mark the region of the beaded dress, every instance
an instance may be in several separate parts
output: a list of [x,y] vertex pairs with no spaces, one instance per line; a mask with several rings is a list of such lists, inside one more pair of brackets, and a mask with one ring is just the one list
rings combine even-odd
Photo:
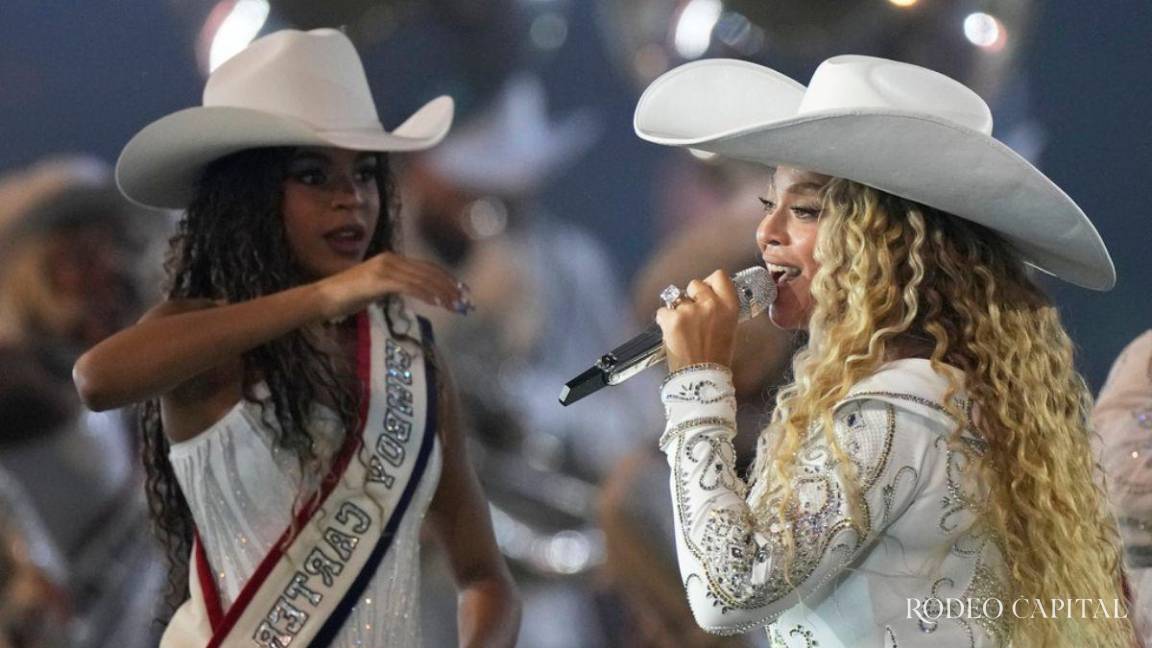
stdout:
[[[169,457],[196,524],[208,561],[212,565],[222,605],[226,610],[291,520],[291,512],[301,485],[301,471],[294,455],[274,445],[274,426],[261,415],[261,404],[242,399],[230,412],[204,432],[187,441],[172,445]],[[427,469],[387,554],[331,647],[408,648],[421,645],[419,601],[420,593],[419,531],[440,476],[442,461],[438,443],[430,458]],[[314,406],[311,429],[320,441],[321,453],[331,456],[341,444],[343,433],[335,414],[324,408]],[[257,383],[256,395],[267,399],[267,388]]]
[[[905,359],[888,363],[855,386],[834,410],[835,437],[853,465],[864,506],[852,517],[842,471],[822,433],[813,434],[800,451],[800,463],[791,481],[800,502],[783,520],[771,509],[753,514],[747,485],[732,470],[735,402],[730,373],[719,365],[696,365],[672,374],[660,390],[668,421],[660,443],[672,469],[670,478],[680,570],[694,616],[704,629],[730,635],[765,625],[773,647],[803,648],[900,647],[987,647],[1004,645],[1012,610],[996,611],[1005,590],[1002,558],[994,540],[974,521],[979,495],[961,474],[966,457],[957,444],[981,453],[984,444],[971,428],[949,442],[958,425],[941,404],[950,382],[923,359]],[[784,524],[792,525],[796,547],[789,579],[784,576]],[[970,600],[975,612],[947,614],[930,601]],[[955,403],[961,412],[967,409],[961,390]],[[778,492],[762,480],[754,488]]]

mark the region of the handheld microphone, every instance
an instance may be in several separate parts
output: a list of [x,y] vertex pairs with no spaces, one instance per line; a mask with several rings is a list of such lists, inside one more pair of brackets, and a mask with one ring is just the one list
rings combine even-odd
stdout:
[[[560,404],[567,406],[609,385],[617,385],[647,368],[664,361],[665,355],[661,330],[658,325],[652,324],[643,332],[604,355],[590,368],[566,383],[559,396]],[[759,265],[740,271],[732,277],[736,287],[740,303],[739,322],[761,314],[776,299],[776,287],[767,269]]]

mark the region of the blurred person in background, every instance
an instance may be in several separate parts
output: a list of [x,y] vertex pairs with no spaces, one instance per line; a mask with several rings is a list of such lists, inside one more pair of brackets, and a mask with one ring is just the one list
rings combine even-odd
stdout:
[[1125,546],[1125,556],[1137,625],[1146,646],[1152,646],[1152,329],[1137,337],[1118,356],[1098,397],[1092,419],[1108,492]]
[[397,201],[390,174],[391,152],[426,149],[440,142],[452,122],[453,102],[446,95],[433,99],[391,132],[382,128],[357,50],[340,30],[279,31],[255,40],[211,73],[201,105],[170,114],[142,129],[124,148],[117,166],[117,182],[127,197],[142,204],[185,210],[170,250],[166,299],[140,320],[85,353],[75,365],[76,387],[96,410],[141,401],[148,497],[176,579],[187,573],[187,584],[173,582],[180,605],[165,630],[161,645],[171,647],[254,641],[261,645],[419,646],[419,532],[425,518],[447,552],[457,584],[460,645],[512,646],[520,615],[515,588],[495,544],[485,503],[467,456],[447,361],[425,320],[410,313],[406,300],[417,299],[465,315],[471,307],[465,287],[441,267],[396,253]]
[[[600,241],[540,204],[540,193],[591,147],[601,130],[594,116],[583,110],[554,119],[548,115],[543,85],[527,72],[513,75],[490,103],[449,136],[440,147],[414,158],[402,174],[407,244],[444,262],[469,285],[479,307],[470,317],[450,321],[429,311],[447,343],[461,351],[456,363],[465,411],[476,433],[478,471],[494,507],[494,519],[502,550],[513,561],[526,603],[521,644],[535,648],[610,645],[589,575],[602,557],[602,544],[595,520],[596,488],[617,460],[637,445],[647,430],[636,425],[631,396],[636,385],[602,394],[595,422],[557,405],[559,387],[630,333],[629,316],[611,263]],[[556,619],[565,619],[569,632],[556,632]],[[429,625],[442,626],[432,613]]]
[[156,639],[154,619],[163,578],[162,558],[150,534],[145,505],[138,488],[143,476],[136,458],[136,428],[129,411],[93,412],[82,405],[71,385],[71,367],[80,354],[139,316],[149,274],[140,272],[144,263],[159,261],[154,252],[165,235],[164,218],[127,203],[115,189],[109,166],[87,157],[57,157],[0,178],[0,367],[0,462],[23,487],[47,531],[47,539],[62,552],[65,580],[73,615],[66,629],[68,646],[154,646]]
[[0,468],[0,648],[53,648],[77,645],[68,636],[73,619],[65,564],[39,516],[17,481]]
[[[595,117],[583,110],[553,122],[547,112],[543,85],[530,74],[513,75],[487,109],[449,135],[439,148],[414,158],[402,176],[406,211],[412,214],[405,242],[427,251],[457,271],[485,309],[466,319],[445,322],[445,337],[461,340],[466,355],[460,361],[461,383],[467,383],[465,399],[482,435],[493,434],[496,445],[518,445],[520,435],[551,437],[563,461],[590,479],[601,475],[632,441],[627,420],[609,419],[602,443],[589,444],[581,434],[588,424],[556,407],[556,395],[539,388],[588,363],[589,350],[616,343],[629,322],[619,284],[603,246],[589,233],[541,205],[538,194],[591,147],[601,130]],[[503,425],[485,424],[484,416],[503,421]]]
[[[773,167],[765,173],[764,214],[754,236],[778,293],[766,314],[780,328],[807,331],[808,341],[793,360],[793,381],[781,389],[747,483],[733,470],[736,401],[732,378],[738,308],[737,292],[725,271],[665,291],[657,320],[663,331],[670,373],[660,392],[668,420],[659,445],[668,458],[680,572],[696,622],[711,633],[732,634],[764,626],[776,646],[1132,646],[1135,636],[1123,593],[1118,533],[1099,485],[1087,434],[1090,394],[1074,367],[1072,345],[1054,307],[1025,269],[1027,263],[1080,286],[1107,291],[1116,275],[1105,245],[1078,205],[1024,159],[990,136],[992,115],[983,100],[963,84],[923,67],[874,57],[838,56],[821,63],[807,88],[772,69],[741,61],[714,59],[680,66],[653,82],[638,102],[636,134],[658,144],[689,147]],[[1034,606],[1068,598],[1087,600],[1093,607],[1064,615]],[[977,602],[971,612],[955,611],[948,601]],[[981,613],[986,602],[1003,610],[1001,615]]]

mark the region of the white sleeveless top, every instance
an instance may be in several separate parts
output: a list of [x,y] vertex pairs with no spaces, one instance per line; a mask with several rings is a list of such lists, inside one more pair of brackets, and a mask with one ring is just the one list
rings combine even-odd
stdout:
[[[290,523],[301,483],[301,472],[294,453],[274,446],[274,429],[261,418],[261,405],[242,399],[221,419],[196,437],[170,446],[169,458],[198,530],[208,561],[214,571],[222,608],[226,610]],[[369,584],[331,646],[335,647],[409,647],[421,645],[419,604],[420,588],[419,532],[440,476],[442,461],[437,442],[419,487],[390,547]],[[331,409],[314,407],[311,427],[323,455],[335,454],[343,438],[342,427]],[[255,396],[265,400],[270,394],[263,383],[255,385]]]

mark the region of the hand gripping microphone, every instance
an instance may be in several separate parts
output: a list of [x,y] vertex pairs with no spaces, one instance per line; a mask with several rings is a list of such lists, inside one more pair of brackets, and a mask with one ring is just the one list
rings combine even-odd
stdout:
[[[652,324],[643,332],[604,355],[590,368],[566,383],[559,397],[560,404],[567,406],[593,393],[606,386],[619,384],[643,370],[665,360],[665,353],[661,331],[658,325]],[[776,287],[765,267],[755,266],[741,271],[732,277],[736,287],[740,303],[739,322],[761,314],[776,299]]]

